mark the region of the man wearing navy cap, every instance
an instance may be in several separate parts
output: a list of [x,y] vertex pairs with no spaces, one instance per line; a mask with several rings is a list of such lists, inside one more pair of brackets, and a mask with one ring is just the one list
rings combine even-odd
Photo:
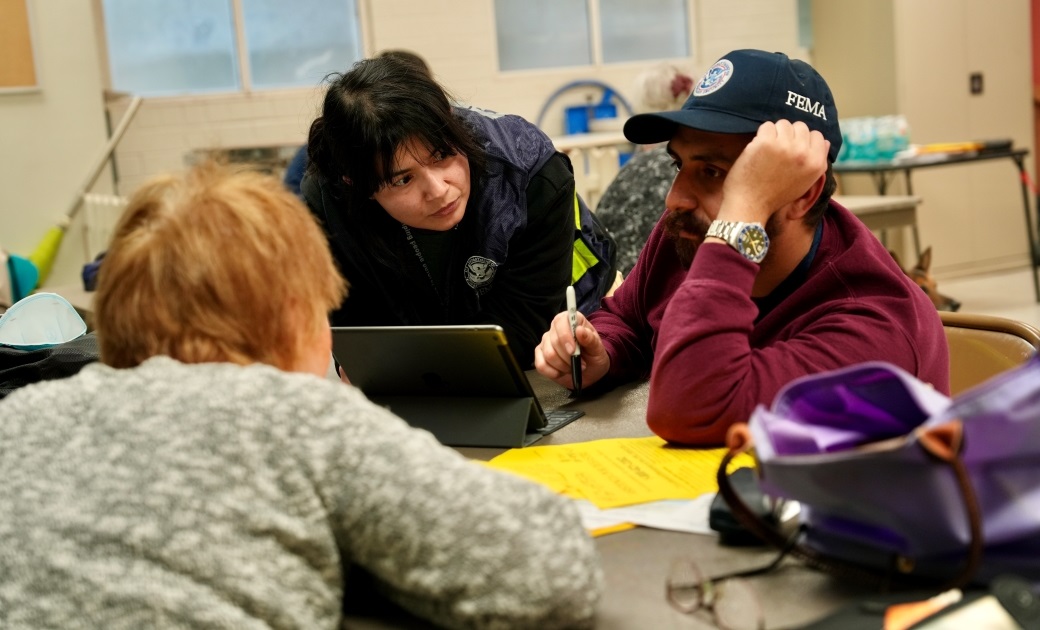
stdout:
[[[949,390],[949,360],[945,335],[937,313],[925,294],[903,274],[886,249],[857,218],[830,198],[837,186],[831,168],[842,143],[833,96],[823,78],[807,64],[780,53],[741,49],[728,54],[709,69],[680,110],[634,116],[624,126],[625,137],[641,145],[666,141],[677,172],[666,200],[667,211],[649,238],[635,266],[616,293],[578,326],[584,387],[594,390],[650,376],[647,421],[654,432],[673,443],[720,444],[731,424],[747,421],[756,405],[769,404],[783,385],[800,376],[871,360],[892,362],[947,394]],[[558,315],[536,349],[535,366],[542,374],[571,387],[570,356],[574,340],[565,313]]]

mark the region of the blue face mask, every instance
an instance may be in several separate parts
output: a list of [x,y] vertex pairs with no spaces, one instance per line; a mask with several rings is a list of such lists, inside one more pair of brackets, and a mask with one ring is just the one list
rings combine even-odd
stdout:
[[26,297],[17,302],[0,317],[0,344],[24,350],[33,350],[55,346],[77,338],[85,334],[87,329],[86,324],[73,307],[65,298],[53,293],[37,293]]

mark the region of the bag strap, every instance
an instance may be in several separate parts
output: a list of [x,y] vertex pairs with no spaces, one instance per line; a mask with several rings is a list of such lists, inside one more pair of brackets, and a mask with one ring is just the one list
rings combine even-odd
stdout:
[[[898,567],[903,573],[871,569],[854,563],[827,556],[801,543],[794,543],[775,526],[771,525],[756,515],[743,501],[729,482],[728,467],[735,457],[750,450],[754,446],[746,423],[732,426],[727,436],[728,453],[723,457],[717,472],[717,480],[720,493],[741,525],[766,543],[778,549],[789,549],[788,553],[804,562],[808,566],[848,580],[876,587],[884,591],[894,586],[920,586],[924,578],[908,574],[913,567]],[[971,535],[966,563],[959,573],[939,588],[943,590],[962,587],[968,583],[981,563],[983,548],[980,509],[964,464],[959,455],[963,439],[963,428],[959,420],[921,433],[920,443],[925,452],[942,463],[949,465],[953,471],[963,499]]]
[[[717,473],[717,480],[720,493],[741,525],[763,541],[777,549],[789,548],[788,553],[804,562],[808,566],[851,581],[871,585],[886,591],[892,584],[892,575],[879,572],[848,562],[826,556],[802,543],[793,543],[775,526],[769,524],[754,514],[735,491],[729,481],[728,468],[731,461],[738,455],[750,450],[751,441],[749,435],[747,441],[737,449],[732,447],[723,458]],[[729,435],[733,435],[732,428]]]
[[918,443],[926,453],[941,463],[949,465],[953,472],[962,498],[970,533],[968,552],[964,566],[959,574],[949,581],[945,588],[957,588],[965,586],[980,567],[984,551],[981,510],[966,467],[960,455],[963,448],[964,436],[963,421],[958,418],[938,426],[919,432]]

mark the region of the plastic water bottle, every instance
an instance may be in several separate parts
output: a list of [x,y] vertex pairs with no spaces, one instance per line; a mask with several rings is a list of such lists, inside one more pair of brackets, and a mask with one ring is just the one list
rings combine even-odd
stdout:
[[885,161],[891,160],[895,155],[897,151],[897,147],[898,126],[895,116],[884,116],[875,119],[876,137],[876,157],[878,160]]
[[904,115],[897,115],[893,117],[896,129],[895,140],[895,153],[897,154],[908,149],[910,145],[910,132],[908,122]]
[[877,157],[877,137],[873,118],[858,117],[847,120],[844,126],[847,130],[847,137],[849,146],[848,161],[875,161]]

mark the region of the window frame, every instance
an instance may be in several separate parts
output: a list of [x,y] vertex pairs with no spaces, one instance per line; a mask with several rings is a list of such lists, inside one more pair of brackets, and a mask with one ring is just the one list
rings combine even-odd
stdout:
[[495,39],[493,48],[495,56],[495,70],[500,74],[547,72],[577,68],[593,68],[616,67],[635,64],[641,64],[690,58],[695,56],[700,37],[696,27],[699,22],[698,15],[698,0],[684,0],[686,18],[687,50],[685,55],[641,60],[632,60],[605,62],[603,58],[603,34],[601,24],[600,0],[584,0],[589,22],[590,44],[592,61],[588,64],[522,68],[503,69],[499,55],[497,22],[495,18],[496,9],[493,0],[491,4],[491,29]]
[[[310,92],[318,86],[286,86],[266,88],[257,88],[253,84],[248,45],[245,30],[244,10],[241,0],[224,0],[231,4],[235,50],[234,57],[238,65],[241,87],[235,90],[149,96],[150,101],[222,98],[289,92]],[[110,56],[108,46],[103,0],[90,0],[95,16],[95,31],[101,58],[101,76],[107,98],[124,94],[114,88],[112,81]],[[369,42],[372,41],[368,5],[367,0],[354,0],[357,13],[358,29],[362,58],[373,55]]]

